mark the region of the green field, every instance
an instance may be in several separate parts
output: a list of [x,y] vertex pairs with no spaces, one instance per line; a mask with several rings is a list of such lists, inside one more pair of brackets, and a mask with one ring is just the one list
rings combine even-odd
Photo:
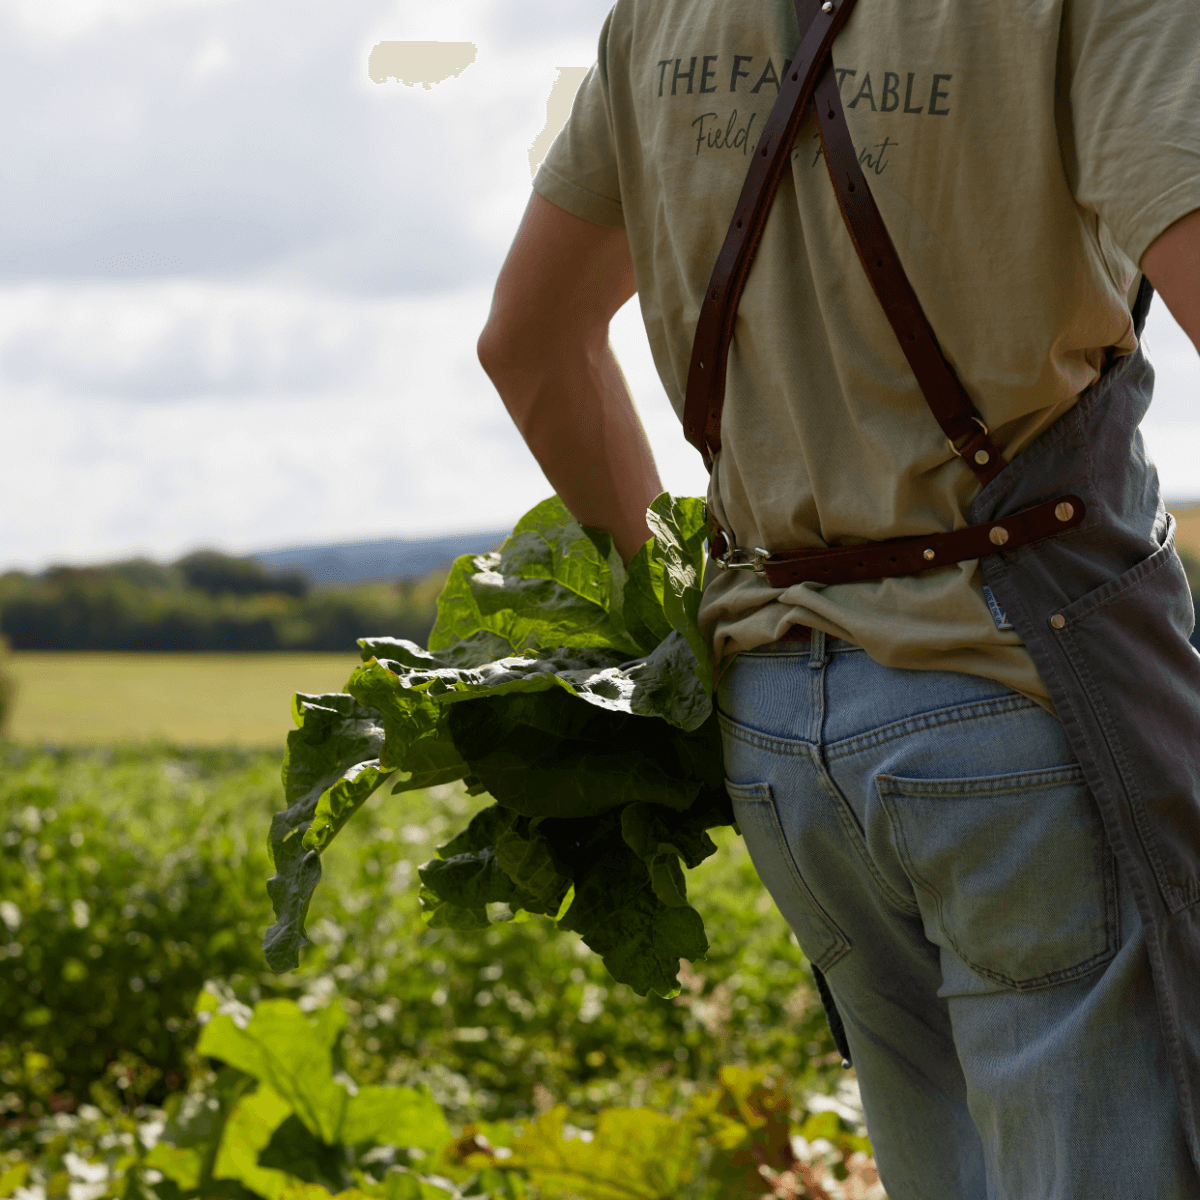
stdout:
[[6,733],[14,741],[25,744],[94,745],[152,740],[190,746],[281,747],[292,724],[289,714],[291,695],[298,691],[318,693],[342,690],[359,659],[352,655],[324,653],[280,654],[227,653],[205,654],[18,652],[6,659],[6,668],[17,682],[16,704]]

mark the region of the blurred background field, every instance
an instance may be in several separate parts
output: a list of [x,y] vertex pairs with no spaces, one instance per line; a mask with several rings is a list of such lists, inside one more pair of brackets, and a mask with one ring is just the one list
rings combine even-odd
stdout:
[[[334,1054],[340,1080],[421,1088],[439,1104],[455,1129],[501,1120],[526,1126],[561,1103],[584,1136],[612,1106],[644,1106],[677,1120],[727,1082],[773,1071],[800,1107],[783,1106],[784,1152],[789,1110],[798,1130],[815,1119],[839,1163],[865,1142],[853,1091],[829,1036],[802,954],[759,883],[741,841],[728,829],[717,831],[721,851],[689,876],[689,890],[713,945],[707,960],[682,965],[680,996],[642,998],[615,982],[576,936],[539,917],[471,934],[427,927],[419,913],[417,868],[486,801],[455,785],[396,796],[379,791],[323,857],[325,877],[308,918],[311,945],[297,970],[275,977],[264,968],[260,939],[271,919],[265,830],[282,801],[279,750],[182,748],[164,743],[47,749],[0,743],[0,1195],[32,1200],[55,1195],[122,1196],[176,1198],[198,1193],[145,1185],[157,1175],[113,1149],[122,1139],[143,1157],[186,1092],[198,1103],[214,1095],[213,1063],[196,1054],[196,999],[209,979],[249,1006],[269,998],[291,998],[309,1015],[340,1007],[349,1019]],[[279,1199],[283,1192],[257,1185],[213,1194]]]
[[[644,1106],[678,1120],[734,1078],[755,1079],[772,1070],[790,1088],[794,1129],[822,1117],[845,1163],[863,1132],[852,1080],[834,1049],[806,963],[732,829],[717,830],[720,852],[689,875],[689,896],[704,918],[712,948],[706,961],[682,965],[680,996],[640,998],[612,979],[576,936],[539,917],[471,934],[427,927],[419,912],[417,867],[487,802],[456,785],[397,796],[378,792],[323,857],[325,876],[308,918],[311,945],[297,970],[275,977],[264,968],[260,941],[271,917],[265,832],[283,802],[280,771],[293,691],[340,691],[358,661],[353,637],[370,631],[425,640],[446,566],[415,579],[313,588],[307,580],[211,553],[198,565],[131,563],[0,576],[0,629],[20,647],[0,658],[0,675],[10,681],[6,739],[0,742],[0,1196],[72,1195],[103,1157],[98,1122],[126,1122],[135,1143],[164,1120],[159,1107],[212,1084],[214,1064],[197,1054],[196,999],[208,980],[249,1006],[271,998],[294,1000],[309,1015],[340,1007],[348,1017],[334,1065],[360,1085],[417,1086],[434,1098],[456,1130],[482,1122],[532,1123],[562,1103],[585,1134],[613,1106]],[[1180,512],[1180,543],[1194,589],[1199,583],[1200,509]],[[131,1189],[111,1164],[100,1196],[195,1194]],[[192,649],[133,650],[174,640]],[[291,650],[328,638],[336,649]]]
[[171,654],[26,651],[12,654],[8,670],[15,683],[15,701],[7,732],[14,741],[27,744],[89,745],[156,740],[195,747],[231,746],[281,748],[290,728],[289,699],[293,692],[340,692],[359,660],[353,653],[217,653]]

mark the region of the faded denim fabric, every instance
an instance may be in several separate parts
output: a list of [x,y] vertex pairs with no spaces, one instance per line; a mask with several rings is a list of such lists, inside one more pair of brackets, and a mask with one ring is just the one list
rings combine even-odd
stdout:
[[958,673],[905,671],[879,666],[857,647],[815,633],[811,646],[786,641],[739,656],[721,681],[718,697],[730,796],[756,869],[837,1003],[858,1076],[872,1142],[890,1200],[1153,1200],[1200,1195],[1180,1116],[1137,902],[1110,846],[1099,811],[1059,721],[1034,703],[995,682]]
[[[1162,507],[1156,470],[1145,451],[1138,425],[1151,400],[1154,372],[1141,349],[1115,362],[1063,417],[1008,465],[974,500],[971,523],[995,520],[1066,492],[1081,496],[1088,509],[1083,523],[1057,536],[981,559],[982,574],[1034,659],[1102,815],[1107,835],[1128,880],[1143,922],[1169,1061],[1194,1162],[1200,1167],[1200,684],[1200,656],[1190,642],[1195,619],[1187,581],[1173,544],[1173,523]],[[1144,280],[1133,315],[1139,337],[1154,293]]]

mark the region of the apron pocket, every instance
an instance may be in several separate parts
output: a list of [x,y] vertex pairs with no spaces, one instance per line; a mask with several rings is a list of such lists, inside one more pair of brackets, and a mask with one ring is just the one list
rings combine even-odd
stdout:
[[1077,763],[1064,766],[980,779],[936,780],[880,776],[876,785],[893,830],[897,851],[915,889],[928,939],[962,959],[975,973],[1012,988],[1032,989],[1075,978],[1095,970],[1114,956],[1120,939],[1114,862],[1098,811]]

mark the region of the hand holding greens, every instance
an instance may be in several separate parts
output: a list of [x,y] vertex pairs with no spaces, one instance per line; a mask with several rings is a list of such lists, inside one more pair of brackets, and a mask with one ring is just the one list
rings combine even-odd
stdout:
[[641,993],[676,994],[678,960],[702,958],[709,947],[700,915],[687,903],[685,873],[716,850],[706,829],[733,823],[711,695],[712,664],[696,623],[702,583],[706,529],[701,501],[663,495],[647,514],[655,535],[625,569],[608,535],[580,527],[556,497],[543,502],[521,519],[499,553],[459,558],[442,593],[428,649],[393,638],[361,640],[364,661],[341,694],[296,696],[283,773],[288,809],[273,818],[270,841],[276,874],[267,884],[278,917],[263,942],[268,964],[278,972],[297,966],[309,901],[321,875],[320,854],[375,789],[388,780],[394,793],[458,780],[495,800],[420,869],[422,901],[431,925],[475,930],[523,912],[556,918],[599,954],[614,977]]

